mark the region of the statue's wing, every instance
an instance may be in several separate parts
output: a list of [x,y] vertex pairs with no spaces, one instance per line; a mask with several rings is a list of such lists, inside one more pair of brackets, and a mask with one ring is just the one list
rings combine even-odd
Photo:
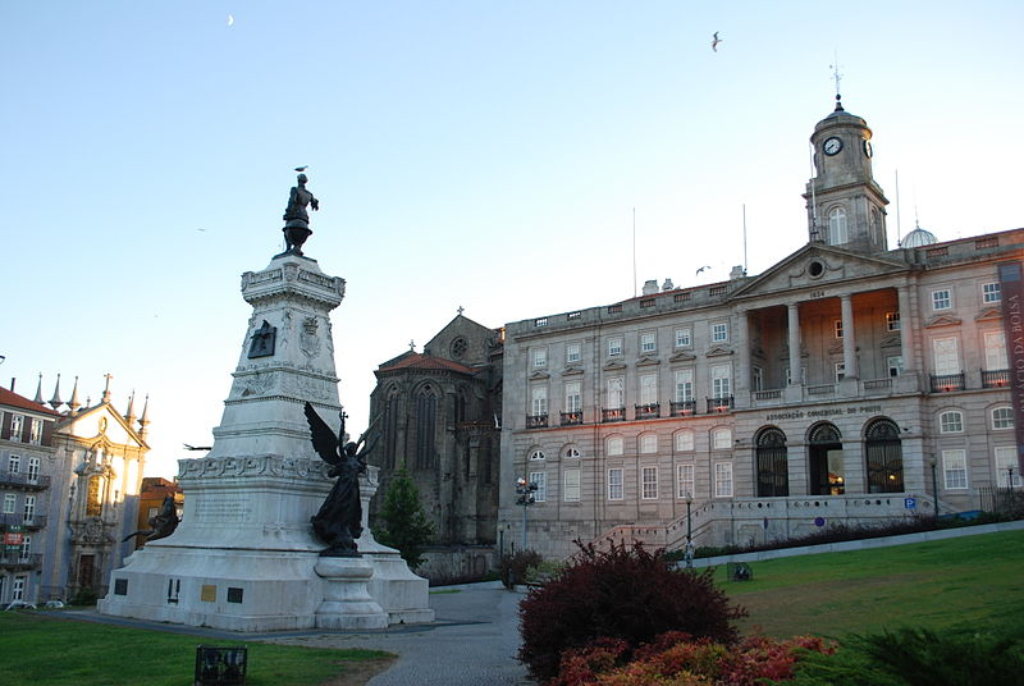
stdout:
[[304,411],[311,430],[311,440],[315,451],[324,461],[332,465],[338,464],[341,460],[338,453],[339,441],[333,431],[320,417],[310,403],[306,401]]

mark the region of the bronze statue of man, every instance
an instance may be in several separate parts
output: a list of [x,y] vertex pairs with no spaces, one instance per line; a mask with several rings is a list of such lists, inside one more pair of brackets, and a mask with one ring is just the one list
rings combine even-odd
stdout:
[[309,228],[309,216],[305,208],[309,206],[316,212],[319,208],[319,200],[305,187],[308,180],[305,174],[300,173],[297,178],[298,185],[291,188],[289,199],[283,218],[286,223],[283,230],[286,242],[286,253],[302,255],[301,246],[312,232]]

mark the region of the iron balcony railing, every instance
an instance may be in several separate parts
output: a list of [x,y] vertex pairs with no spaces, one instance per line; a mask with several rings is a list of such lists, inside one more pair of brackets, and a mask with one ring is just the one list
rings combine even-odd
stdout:
[[707,413],[710,414],[722,413],[730,411],[734,406],[734,402],[733,395],[715,398],[706,398],[707,404]]
[[561,412],[560,424],[563,426],[579,425],[583,423],[583,414],[582,410],[577,410],[579,411]]
[[982,388],[1004,388],[1009,386],[1010,380],[1010,370],[981,370]]
[[0,485],[17,486],[26,488],[32,490],[43,490],[50,487],[51,477],[44,475],[30,475],[24,472],[18,472],[0,471]]
[[688,400],[684,401],[672,401],[670,404],[670,408],[671,416],[675,417],[686,416],[691,416],[696,414],[696,400]]
[[618,408],[606,408],[602,410],[602,422],[608,422],[625,421],[625,407],[620,407]]
[[537,415],[528,415],[526,418],[526,428],[543,428],[548,426],[548,414],[539,414]]
[[646,404],[634,405],[636,419],[650,419],[660,417],[660,403],[650,403]]
[[935,393],[942,392],[949,392],[965,390],[965,374],[961,373],[941,375],[931,375],[931,391]]
[[12,526],[22,526],[30,529],[39,529],[46,526],[47,519],[46,515],[33,515],[27,518],[22,514],[2,514],[0,517],[0,529]]
[[0,566],[4,567],[20,569],[33,569],[41,566],[42,557],[42,553],[37,553],[25,555],[18,551],[11,551],[0,554]]

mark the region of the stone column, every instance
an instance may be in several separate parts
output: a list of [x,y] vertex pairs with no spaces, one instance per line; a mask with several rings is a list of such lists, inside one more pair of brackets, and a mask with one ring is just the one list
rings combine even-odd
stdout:
[[749,406],[751,397],[754,390],[752,383],[751,350],[748,313],[742,309],[738,314],[738,321],[737,344],[739,352],[739,368],[736,373],[737,382],[736,386],[737,396],[743,394],[747,399],[743,406]]
[[851,294],[841,295],[841,307],[843,334],[843,355],[845,370],[845,378],[855,379],[859,377],[857,366],[857,361],[852,298]]
[[801,371],[799,309],[798,303],[792,303],[787,306],[788,310],[788,333],[789,353],[790,385],[802,385]]
[[898,307],[900,319],[900,331],[901,353],[904,371],[917,371],[918,366],[913,346],[912,325],[912,314],[909,288],[901,285],[898,289]]

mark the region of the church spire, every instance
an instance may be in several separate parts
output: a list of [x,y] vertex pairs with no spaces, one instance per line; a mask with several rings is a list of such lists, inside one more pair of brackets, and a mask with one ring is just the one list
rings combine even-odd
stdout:
[[148,418],[148,403],[149,397],[147,393],[144,401],[144,405],[141,417],[138,421],[139,427],[139,435],[144,439],[148,431],[148,426],[150,422]]
[[42,397],[41,388],[43,374],[39,372],[39,377],[37,386],[37,390],[35,396],[33,400],[36,404],[43,405],[44,401]]
[[71,415],[77,414],[77,410],[81,405],[78,395],[78,378],[76,375],[71,399],[68,403],[68,407]]
[[52,408],[56,411],[63,403],[60,397],[60,378],[61,376],[58,372],[53,396],[49,403]]
[[105,388],[103,392],[102,398],[101,402],[105,403],[109,403],[111,399],[110,382],[113,377],[110,373],[106,373],[104,377],[106,381]]
[[127,423],[131,425],[135,422],[136,416],[134,410],[135,393],[134,388],[129,397],[128,405],[126,413],[124,417]]

